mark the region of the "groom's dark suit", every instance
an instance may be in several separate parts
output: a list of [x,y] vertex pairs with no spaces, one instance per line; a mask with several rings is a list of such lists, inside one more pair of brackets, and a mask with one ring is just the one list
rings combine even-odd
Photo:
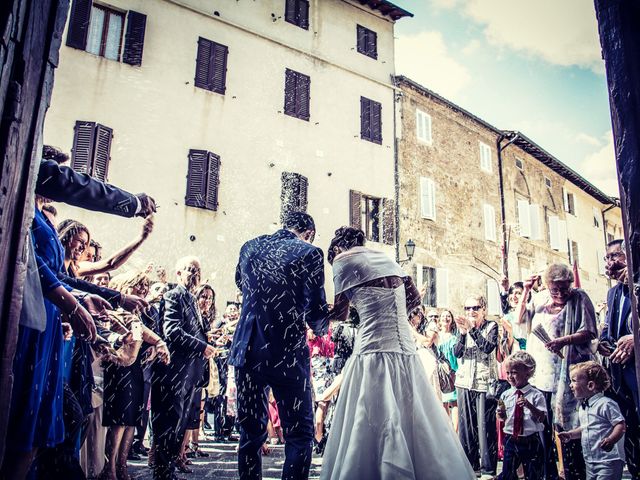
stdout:
[[267,436],[266,428],[268,423],[267,388],[271,386],[276,399],[285,438],[285,461],[282,479],[307,479],[311,460],[313,429],[313,415],[311,391],[309,351],[306,342],[306,322],[317,335],[324,335],[328,329],[328,311],[324,289],[324,267],[322,250],[299,239],[294,233],[283,229],[271,235],[265,235],[249,241],[242,246],[236,273],[236,282],[243,294],[243,306],[229,355],[229,364],[235,366],[238,397],[238,419],[241,434],[238,460],[241,479],[261,479],[261,462],[260,449]]

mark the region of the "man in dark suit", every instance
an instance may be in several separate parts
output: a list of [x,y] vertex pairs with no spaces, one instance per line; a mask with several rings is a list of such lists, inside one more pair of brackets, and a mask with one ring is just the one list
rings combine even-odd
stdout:
[[156,450],[155,455],[154,480],[171,480],[174,474],[175,464],[180,454],[181,443],[186,429],[185,412],[189,405],[195,388],[204,374],[206,362],[215,352],[215,348],[207,343],[206,327],[200,314],[196,299],[192,293],[200,281],[200,263],[196,257],[186,257],[179,260],[176,265],[178,283],[176,287],[164,294],[164,319],[162,327],[162,333],[171,355],[171,363],[167,365],[158,363],[154,364],[152,378],[152,423]]
[[271,386],[276,400],[285,438],[285,457],[282,479],[308,479],[312,452],[313,418],[309,352],[306,342],[306,322],[318,336],[326,334],[329,322],[324,287],[324,262],[322,250],[311,245],[315,235],[315,226],[312,217],[303,212],[293,212],[286,217],[282,229],[271,235],[261,236],[247,242],[242,247],[236,273],[236,285],[242,290],[243,304],[240,318],[229,354],[229,364],[236,367],[238,422],[241,434],[238,456],[240,479],[258,479],[262,477],[261,448],[267,437],[268,410],[267,405],[267,389]]
[[627,283],[627,266],[623,240],[614,240],[608,244],[605,260],[607,273],[610,278],[619,282],[610,289],[607,296],[607,313],[605,323],[600,339],[605,347],[600,349],[602,354],[609,357],[610,362],[609,369],[612,385],[609,392],[611,396],[619,405],[626,422],[625,447],[627,466],[633,478],[640,478],[640,412],[638,390],[634,357],[634,341],[631,321],[631,304]]

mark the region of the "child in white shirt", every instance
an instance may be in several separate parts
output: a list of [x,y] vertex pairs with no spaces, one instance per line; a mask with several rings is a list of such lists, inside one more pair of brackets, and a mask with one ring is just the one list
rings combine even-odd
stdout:
[[571,386],[575,397],[582,401],[579,407],[579,417],[580,427],[566,432],[558,433],[559,437],[563,442],[574,439],[580,439],[587,472],[587,480],[620,480],[622,476],[625,458],[624,447],[624,436],[626,425],[617,403],[613,400],[604,396],[603,392],[610,386],[610,380],[603,366],[593,361],[573,365],[570,370]]

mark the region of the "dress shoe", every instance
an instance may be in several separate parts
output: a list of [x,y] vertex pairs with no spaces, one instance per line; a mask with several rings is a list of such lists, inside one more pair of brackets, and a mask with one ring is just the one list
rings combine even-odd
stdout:
[[140,455],[131,449],[130,450],[128,454],[127,459],[127,460],[136,461],[138,461],[142,459]]

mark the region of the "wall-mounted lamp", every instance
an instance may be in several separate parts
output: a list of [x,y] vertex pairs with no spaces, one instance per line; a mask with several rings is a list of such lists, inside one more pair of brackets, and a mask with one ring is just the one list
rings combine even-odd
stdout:
[[407,257],[406,259],[402,260],[399,261],[400,265],[402,265],[407,262],[409,262],[412,258],[415,252],[416,245],[414,241],[410,239],[404,244]]

